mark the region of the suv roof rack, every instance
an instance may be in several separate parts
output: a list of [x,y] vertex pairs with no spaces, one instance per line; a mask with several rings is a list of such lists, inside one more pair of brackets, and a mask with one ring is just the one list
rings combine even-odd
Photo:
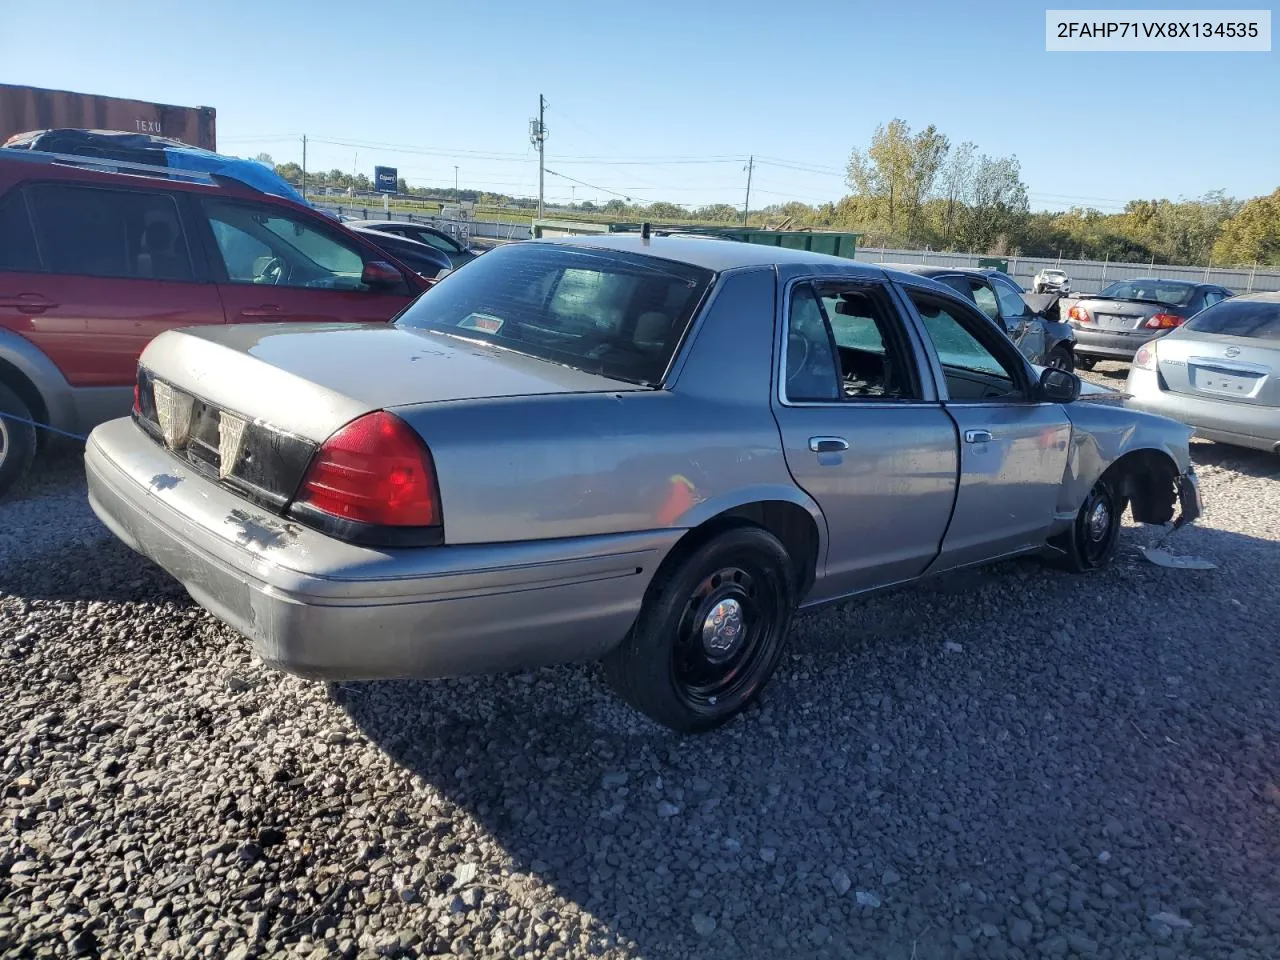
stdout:
[[262,193],[259,187],[230,177],[206,171],[164,166],[102,157],[77,155],[7,147],[0,149],[0,155],[33,162],[79,167],[103,172],[164,178],[175,180],[216,185],[225,180],[231,180]]
[[224,155],[160,136],[119,131],[58,128],[13,135],[0,148],[0,155],[106,172],[216,185],[232,182],[262,194],[276,196],[307,205],[299,192],[272,169],[258,162]]

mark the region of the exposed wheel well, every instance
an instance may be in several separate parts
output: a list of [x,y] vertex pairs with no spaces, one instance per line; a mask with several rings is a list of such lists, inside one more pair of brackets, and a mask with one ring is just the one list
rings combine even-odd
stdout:
[[812,587],[815,579],[819,533],[815,522],[810,514],[801,507],[787,501],[763,501],[740,506],[721,513],[686,532],[663,561],[663,566],[678,562],[708,540],[729,527],[747,524],[758,526],[770,532],[782,543],[792,561],[796,582],[796,597],[802,600]]
[[[0,380],[21,399],[31,413],[34,420],[43,423],[48,423],[48,410],[39,392],[26,376],[18,368],[0,357]],[[46,439],[44,430],[37,430],[37,443],[42,445]]]
[[1106,470],[1103,476],[1114,483],[1123,503],[1129,503],[1135,521],[1142,523],[1163,524],[1173,520],[1177,499],[1177,481],[1180,471],[1172,458],[1161,450],[1143,449],[1126,453]]

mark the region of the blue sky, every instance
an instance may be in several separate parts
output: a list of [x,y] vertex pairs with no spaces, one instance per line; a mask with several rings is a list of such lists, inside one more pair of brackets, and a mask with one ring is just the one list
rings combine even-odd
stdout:
[[412,185],[452,186],[455,163],[463,187],[536,194],[537,166],[527,135],[539,92],[548,98],[547,168],[592,186],[547,176],[548,197],[605,201],[617,193],[642,201],[742,203],[747,154],[770,159],[756,167],[751,206],[793,198],[817,203],[843,195],[842,171],[852,146],[866,146],[877,124],[899,116],[916,129],[933,122],[955,143],[972,139],[984,153],[1018,155],[1035,209],[1090,205],[1109,212],[1134,197],[1192,197],[1217,188],[1245,198],[1280,186],[1280,128],[1270,115],[1280,95],[1277,53],[1051,54],[1044,51],[1044,5],[1022,2],[900,3],[623,0],[449,3],[395,0],[367,4],[233,0],[201,5],[135,0],[124,6],[81,0],[45,4],[0,0],[0,81],[216,108],[220,150],[245,156],[267,151],[278,161],[301,160],[301,134],[309,134],[308,167],[371,170],[375,163],[395,166]]

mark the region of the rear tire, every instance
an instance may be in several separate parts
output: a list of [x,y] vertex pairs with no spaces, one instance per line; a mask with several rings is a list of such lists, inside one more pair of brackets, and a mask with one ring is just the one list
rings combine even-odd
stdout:
[[635,623],[623,642],[605,657],[603,664],[609,683],[624,700],[657,722],[681,733],[703,732],[718,727],[746,708],[759,694],[779,663],[797,599],[792,561],[782,544],[770,532],[754,526],[739,526],[721,532],[657,574]]
[[1056,564],[1074,574],[1103,569],[1111,563],[1118,545],[1121,519],[1125,504],[1111,480],[1104,476],[1097,481],[1079,510],[1070,528],[1050,543],[1062,552],[1054,558]]
[[37,440],[35,429],[28,421],[32,420],[31,412],[21,398],[6,385],[0,382],[0,497],[29,470],[36,451]]

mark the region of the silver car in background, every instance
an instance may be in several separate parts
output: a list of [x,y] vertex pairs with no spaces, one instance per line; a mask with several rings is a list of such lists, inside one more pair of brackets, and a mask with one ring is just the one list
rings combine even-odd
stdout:
[[1049,293],[1056,293],[1062,296],[1068,295],[1071,290],[1071,280],[1067,273],[1061,269],[1051,268],[1044,268],[1033,277],[1032,292],[1036,294]]
[[113,533],[175,575],[201,604],[251,639],[264,661],[300,675],[347,679],[501,671],[600,657],[612,685],[631,703],[675,730],[704,730],[722,723],[753,701],[780,661],[794,611],[1013,555],[1045,552],[1075,572],[1104,567],[1114,554],[1125,507],[1142,523],[1194,519],[1200,509],[1185,425],[1101,403],[1077,402],[1081,381],[1063,369],[1034,370],[998,326],[952,289],[923,277],[822,255],[733,241],[616,235],[511,244],[488,253],[431,287],[392,324],[229,324],[162,333],[141,355],[134,415],[96,428],[85,450],[91,504]]
[[1280,453],[1280,292],[1238,296],[1209,307],[1160,340],[1149,342],[1139,349],[1128,374],[1126,406],[1175,418],[1193,427],[1198,436],[1223,443]]

